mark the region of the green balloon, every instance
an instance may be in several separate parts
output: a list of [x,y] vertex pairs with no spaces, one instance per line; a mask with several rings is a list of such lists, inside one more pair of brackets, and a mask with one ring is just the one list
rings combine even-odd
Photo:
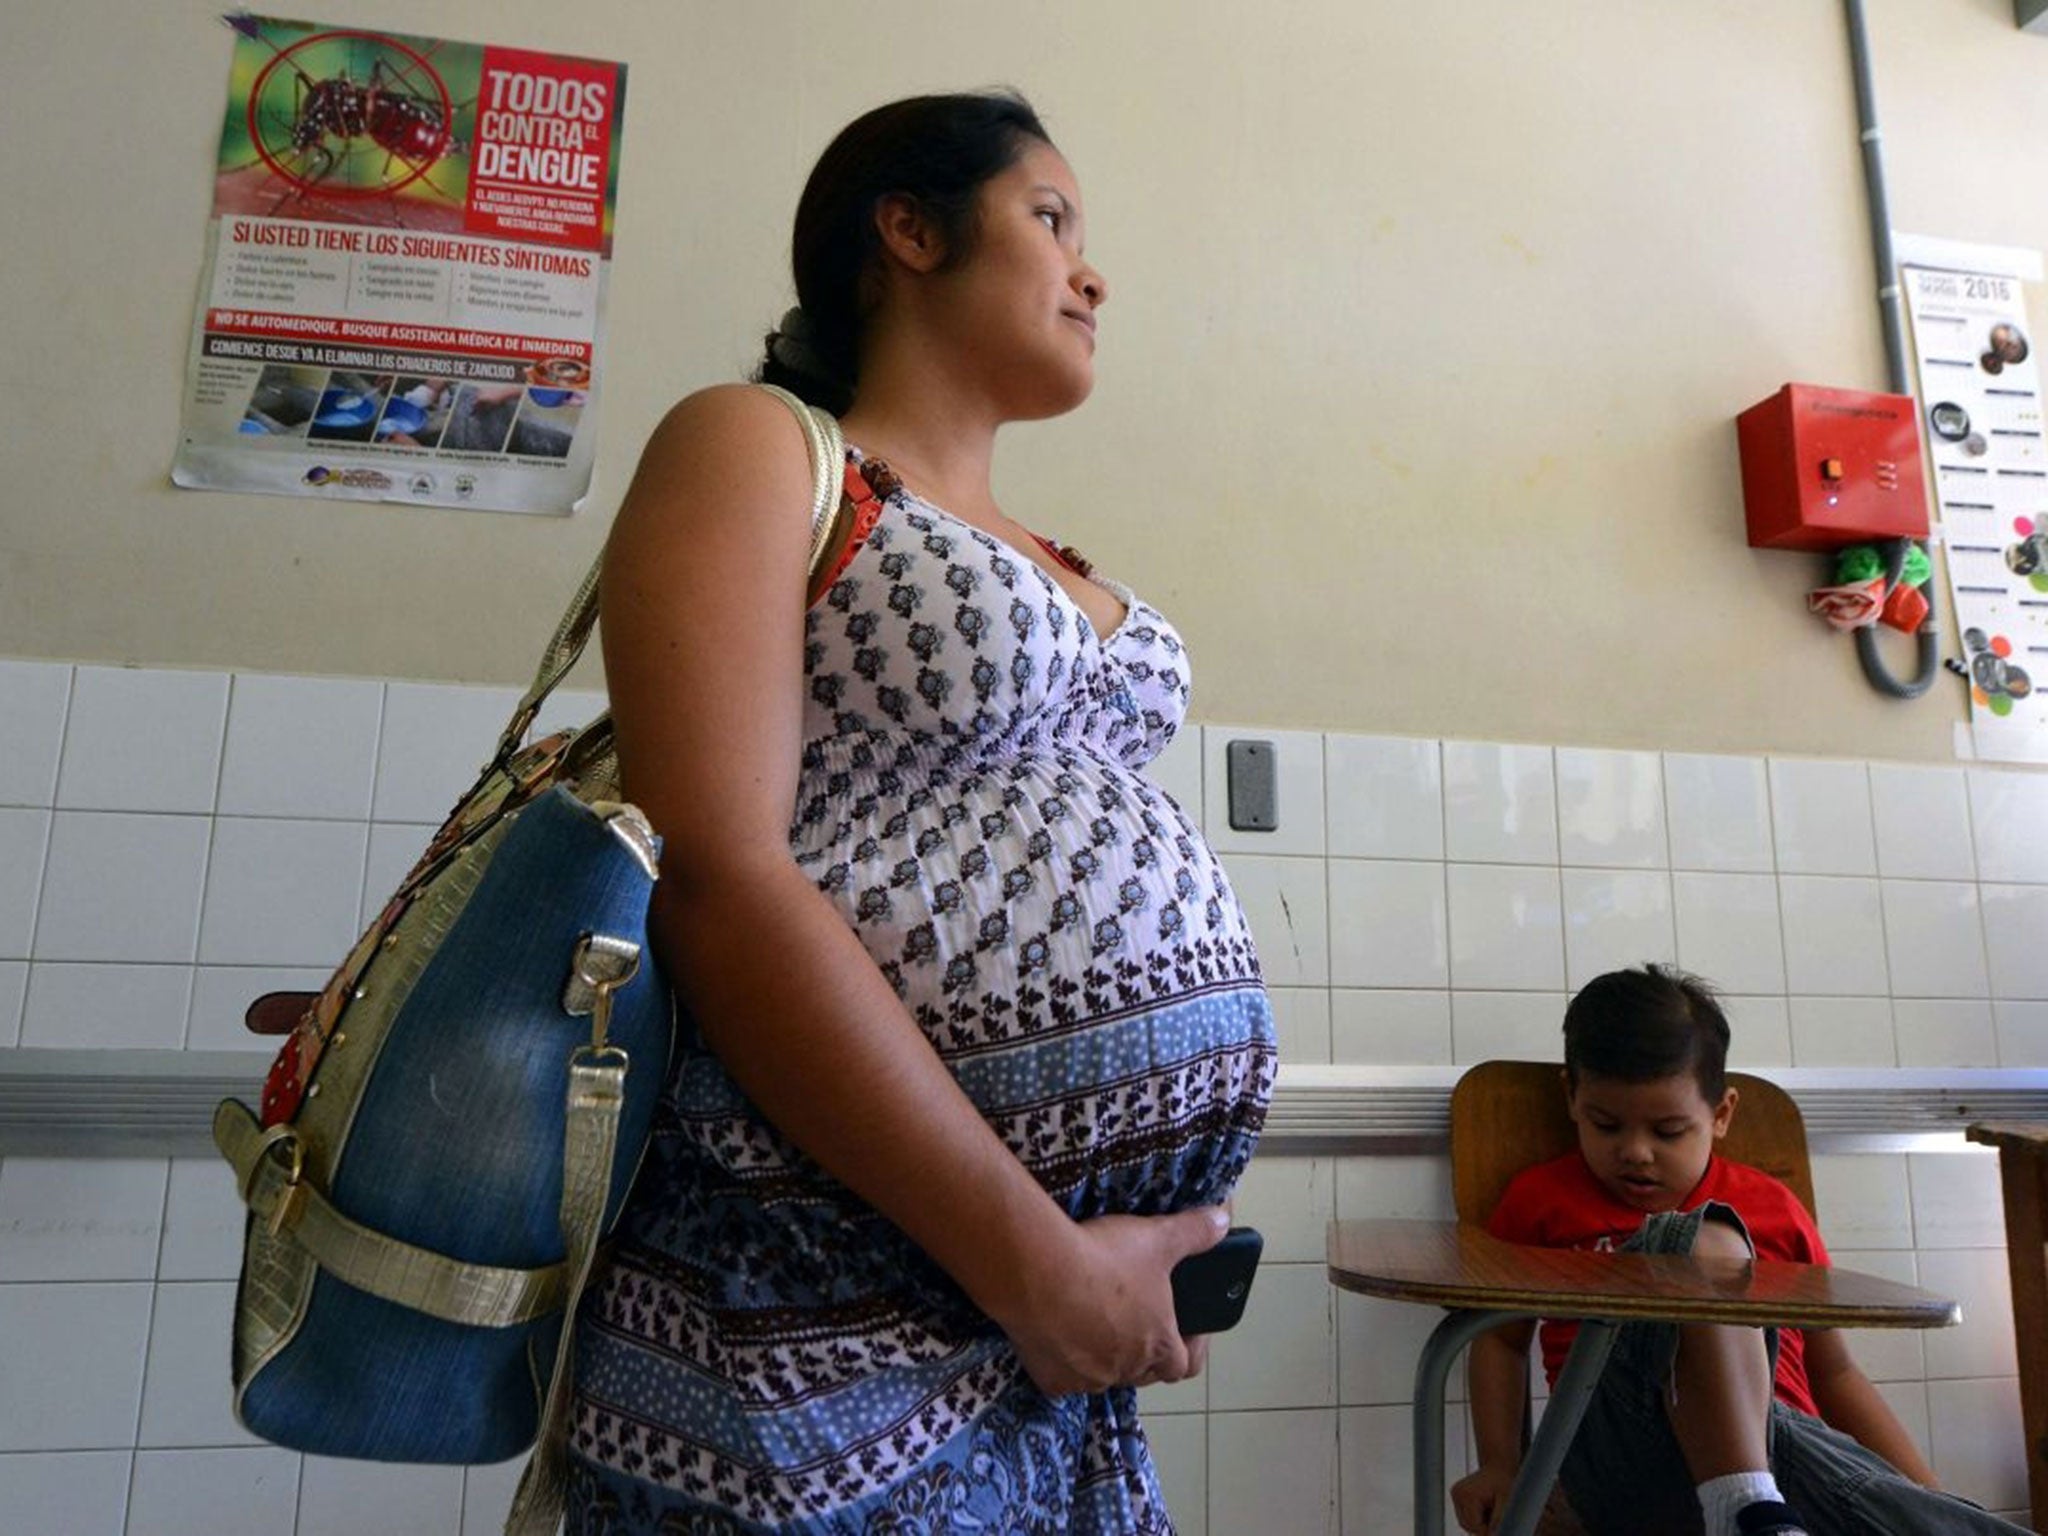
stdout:
[[1876,548],[1870,545],[1854,545],[1842,549],[1838,555],[1835,574],[1837,584],[1845,585],[1869,582],[1883,575],[1884,566]]

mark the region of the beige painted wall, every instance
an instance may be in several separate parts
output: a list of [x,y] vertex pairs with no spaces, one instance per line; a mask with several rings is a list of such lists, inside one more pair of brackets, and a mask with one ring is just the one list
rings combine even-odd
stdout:
[[[229,45],[208,5],[104,1],[16,8],[0,91],[11,366],[0,377],[0,655],[477,681],[519,681],[574,579],[598,547],[642,436],[677,394],[749,367],[760,330],[786,304],[786,221],[804,172],[830,131],[863,107],[914,90],[1011,81],[1031,92],[1083,179],[1094,255],[1111,278],[1095,400],[1072,419],[1014,430],[998,468],[1008,509],[1077,543],[1177,616],[1192,642],[1203,718],[1426,735],[1945,759],[1962,701],[1950,680],[1913,705],[1883,702],[1862,683],[1850,649],[1803,612],[1816,560],[1744,547],[1731,416],[1787,380],[1883,385],[1844,30],[1835,0],[1305,0],[1270,7],[1215,0],[789,0],[785,3],[332,0],[317,18],[601,55],[631,66],[598,483],[589,510],[569,521],[174,491],[167,480]],[[1898,228],[2038,248],[2048,245],[2048,41],[2015,30],[2009,0],[1870,0]]]

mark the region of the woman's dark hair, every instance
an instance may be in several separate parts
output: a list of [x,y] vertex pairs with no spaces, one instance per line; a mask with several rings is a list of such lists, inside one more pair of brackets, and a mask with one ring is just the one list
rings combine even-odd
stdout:
[[1051,142],[1029,102],[1012,91],[915,96],[874,109],[852,122],[828,145],[810,175],[795,213],[791,260],[802,324],[770,333],[756,381],[778,385],[838,415],[850,407],[857,382],[861,345],[871,301],[866,280],[880,243],[873,212],[883,196],[902,195],[913,199],[941,233],[948,266],[962,260],[973,248],[975,206],[980,186],[1013,165],[1028,141]]
[[1568,1005],[1564,1022],[1566,1081],[1576,1090],[1581,1075],[1634,1084],[1691,1072],[1709,1106],[1719,1103],[1726,1089],[1725,1064],[1731,1031],[1713,988],[1702,979],[1669,966],[1652,964],[1641,968],[1610,972],[1589,982]]

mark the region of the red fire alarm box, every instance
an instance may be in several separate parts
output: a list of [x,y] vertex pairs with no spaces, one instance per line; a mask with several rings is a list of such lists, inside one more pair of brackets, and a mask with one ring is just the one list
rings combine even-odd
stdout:
[[1928,536],[1916,403],[1910,396],[1833,389],[1789,383],[1777,393],[1742,412],[1737,419],[1748,541],[1751,547],[1823,551],[1858,542]]

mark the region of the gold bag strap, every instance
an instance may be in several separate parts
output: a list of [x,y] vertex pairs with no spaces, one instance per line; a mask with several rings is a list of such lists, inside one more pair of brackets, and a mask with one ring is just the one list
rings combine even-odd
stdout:
[[319,1266],[357,1289],[446,1321],[473,1326],[508,1327],[544,1316],[562,1306],[567,1262],[527,1270],[469,1263],[379,1233],[342,1214],[316,1185],[297,1171],[300,1154],[295,1137],[286,1126],[263,1132],[254,1116],[239,1102],[227,1099],[217,1108],[212,1129],[216,1144],[233,1169],[250,1213],[275,1235],[288,1234]]
[[[599,581],[603,558],[602,551],[578,587],[542,657],[534,680],[520,701],[502,735],[494,762],[504,762],[518,749],[544,701],[579,658],[598,617]],[[829,545],[839,503],[845,453],[844,440],[837,418],[774,385],[759,385],[790,409],[803,429],[812,467],[812,529],[808,571],[814,583]]]

